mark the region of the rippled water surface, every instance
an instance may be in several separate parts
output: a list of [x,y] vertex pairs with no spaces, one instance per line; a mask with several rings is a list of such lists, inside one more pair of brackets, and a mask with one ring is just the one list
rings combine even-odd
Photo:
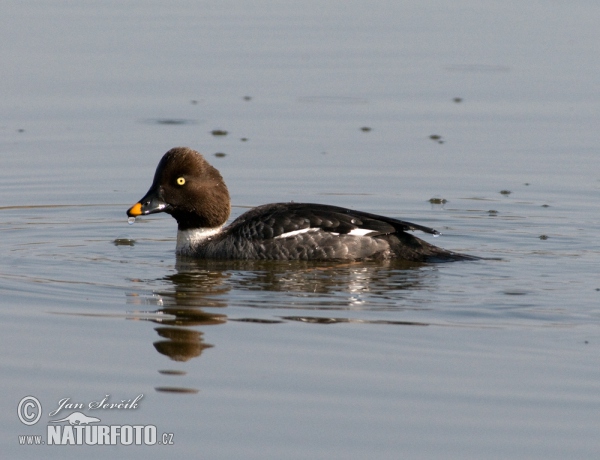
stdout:
[[[597,458],[600,453],[600,276],[599,212],[600,179],[597,4],[561,4],[400,2],[387,4],[301,2],[293,4],[229,2],[210,4],[183,1],[166,3],[7,2],[1,9],[2,103],[0,110],[0,275],[2,402],[0,443],[3,458],[160,458],[171,457],[212,459]],[[232,218],[261,203],[289,200],[328,203],[401,218],[438,229],[443,236],[417,235],[438,246],[482,257],[479,261],[442,264],[387,263],[217,262],[177,258],[174,254],[176,225],[168,215],[155,215],[128,225],[125,210],[146,192],[161,154],[177,144],[199,149],[222,173],[232,194]],[[145,447],[117,437],[110,446],[71,445],[49,446],[49,427],[65,434],[71,425],[61,420],[76,411],[97,419],[88,426],[156,426],[157,445]],[[38,408],[18,404],[29,395],[42,405],[38,423],[26,425]],[[122,408],[93,408],[103,398]]]

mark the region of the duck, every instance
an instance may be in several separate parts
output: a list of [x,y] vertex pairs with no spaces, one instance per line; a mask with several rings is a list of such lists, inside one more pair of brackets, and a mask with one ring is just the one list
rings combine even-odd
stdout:
[[397,259],[418,262],[436,262],[472,260],[476,257],[439,248],[408,232],[419,231],[436,236],[441,234],[435,229],[393,218],[332,205],[312,203],[281,202],[262,205],[245,212],[226,226],[231,210],[230,195],[222,175],[198,152],[188,147],[177,147],[166,152],[158,164],[152,183],[147,193],[126,211],[131,223],[136,217],[159,213],[168,213],[178,222],[176,255],[203,259],[254,260],[344,260],[348,261]]

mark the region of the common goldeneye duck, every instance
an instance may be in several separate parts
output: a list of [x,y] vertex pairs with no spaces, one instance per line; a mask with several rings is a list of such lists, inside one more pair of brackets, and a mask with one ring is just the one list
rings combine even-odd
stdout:
[[243,214],[225,227],[231,208],[228,190],[219,171],[209,164],[200,153],[184,146],[167,151],[158,164],[152,185],[144,197],[126,212],[129,217],[165,212],[174,217],[178,223],[177,254],[208,259],[336,260],[383,259],[400,259],[412,261],[436,261],[471,260],[476,258],[436,247],[414,236],[406,231],[418,230],[435,235],[440,234],[434,229],[396,219],[330,205],[303,203],[276,203],[259,206]]

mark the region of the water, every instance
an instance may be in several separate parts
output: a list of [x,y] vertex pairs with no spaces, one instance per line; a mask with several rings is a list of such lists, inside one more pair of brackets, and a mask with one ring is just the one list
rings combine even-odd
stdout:
[[[2,6],[2,76],[0,200],[0,294],[3,380],[0,442],[3,456],[22,459],[41,452],[44,458],[181,457],[219,458],[597,458],[599,451],[600,369],[598,365],[600,298],[597,200],[599,195],[597,6],[591,1],[574,4],[418,3],[377,4],[304,2],[292,4],[229,2],[211,5],[194,2],[148,3],[7,2]],[[405,219],[438,229],[443,236],[419,235],[438,246],[486,258],[475,262],[446,264],[209,262],[175,258],[175,222],[165,214],[140,218],[129,226],[125,211],[147,191],[162,153],[179,144],[201,150],[226,179],[233,200],[232,218],[258,204],[289,200],[329,203]],[[101,420],[102,425],[155,425],[161,446],[20,446],[18,435],[46,435],[48,426],[76,410]],[[16,408],[25,396],[35,396],[43,406],[40,422],[29,427],[19,421]],[[136,409],[89,409],[90,401],[131,402],[142,393]],[[66,408],[50,416],[64,398],[83,409]]]

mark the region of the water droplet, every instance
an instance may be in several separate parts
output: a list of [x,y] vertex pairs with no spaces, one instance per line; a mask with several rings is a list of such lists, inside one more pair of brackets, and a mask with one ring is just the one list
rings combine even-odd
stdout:
[[136,218],[132,216],[133,217],[128,217],[128,224],[131,225],[135,223]]

